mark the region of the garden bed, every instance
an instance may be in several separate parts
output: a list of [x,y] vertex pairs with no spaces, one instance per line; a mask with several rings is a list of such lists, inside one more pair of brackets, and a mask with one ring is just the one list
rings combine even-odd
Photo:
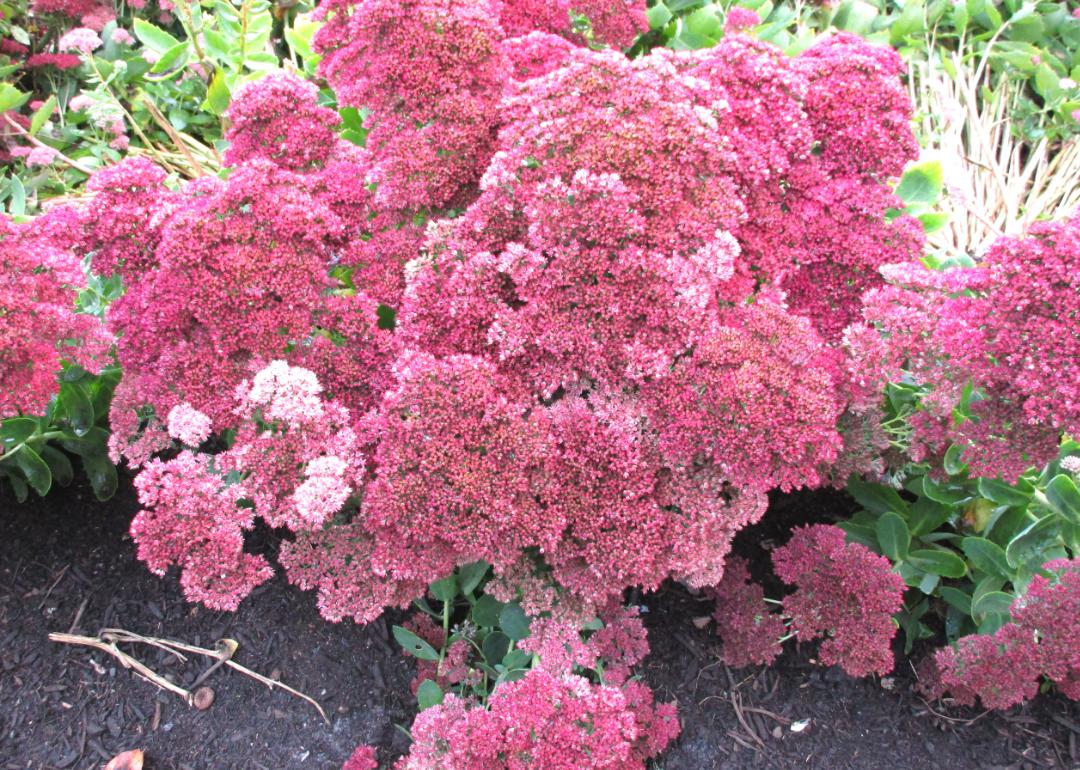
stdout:
[[[19,506],[5,489],[0,495],[0,758],[3,768],[94,768],[121,750],[144,748],[150,770],[337,768],[360,741],[378,746],[383,764],[409,747],[405,733],[416,708],[407,688],[414,669],[390,638],[385,618],[366,627],[322,621],[310,596],[285,586],[281,577],[255,591],[235,614],[214,612],[185,602],[175,577],[160,581],[138,562],[126,531],[137,504],[129,482],[122,478],[120,492],[109,504],[98,504],[87,488],[77,485]],[[811,663],[812,649],[789,649],[770,669],[729,670],[717,658],[718,640],[711,628],[697,629],[692,619],[709,614],[709,605],[673,586],[645,599],[652,652],[642,670],[660,700],[677,701],[683,734],[656,764],[666,770],[757,767],[898,768],[1077,767],[1080,760],[1080,708],[1059,696],[1043,697],[1025,707],[1001,713],[949,709],[923,701],[911,692],[911,669],[902,661],[891,680],[857,680]],[[217,696],[209,710],[200,711],[134,677],[104,653],[47,642],[48,632],[94,633],[109,626],[209,647],[226,635],[241,643],[235,660],[262,674],[273,675],[320,701],[331,719],[327,726],[309,704],[284,692],[273,692],[234,671],[221,669],[205,680]],[[834,498],[817,493],[778,498],[763,523],[741,534],[736,547],[746,554],[782,531],[788,516],[820,518]],[[164,652],[133,649],[150,667],[186,685],[204,671],[206,662],[170,666]],[[257,546],[273,550],[274,535],[262,531]]]

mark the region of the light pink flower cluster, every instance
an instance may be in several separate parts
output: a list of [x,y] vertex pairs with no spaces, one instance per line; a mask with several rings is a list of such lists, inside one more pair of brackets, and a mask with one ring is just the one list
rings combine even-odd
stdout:
[[[1010,482],[1031,466],[1040,466],[1056,457],[1061,433],[1076,434],[1080,429],[1080,330],[1074,320],[1080,313],[1080,216],[1062,222],[1036,224],[1024,238],[1002,238],[993,245],[978,266],[938,272],[913,263],[891,266],[885,272],[893,285],[866,294],[864,316],[880,333],[880,337],[855,329],[848,331],[856,367],[867,374],[873,390],[904,375],[933,388],[923,400],[923,409],[911,419],[914,435],[911,452],[915,460],[938,457],[953,443],[960,446],[973,475],[1001,476]],[[956,412],[966,397],[970,416],[957,419]]]
[[93,29],[82,27],[77,27],[68,31],[61,36],[58,43],[58,48],[62,51],[74,50],[86,55],[90,54],[103,44],[101,39]]
[[0,418],[22,414],[41,415],[58,388],[57,381],[64,360],[77,363],[93,372],[99,372],[107,362],[112,340],[97,317],[76,313],[77,291],[86,284],[78,259],[70,248],[69,228],[72,211],[58,210],[52,216],[41,218],[30,224],[15,224],[5,216],[0,216],[0,374]]
[[[316,530],[340,511],[353,490],[359,487],[364,468],[356,434],[343,421],[348,418],[347,409],[321,399],[312,373],[275,361],[238,389],[239,416],[243,418],[230,449],[212,456],[185,450],[171,460],[152,459],[135,479],[142,508],[131,526],[139,557],[160,574],[173,563],[181,568],[181,584],[190,601],[200,601],[216,609],[235,609],[241,599],[274,573],[266,560],[243,552],[244,533],[260,517],[272,526],[287,526],[295,531]],[[169,412],[169,431],[191,447],[201,443],[209,432],[209,418],[183,403]]]
[[786,583],[796,586],[796,591],[783,599],[783,613],[791,619],[792,630],[805,640],[824,636],[819,655],[825,665],[839,665],[852,676],[864,676],[872,673],[885,674],[892,670],[894,663],[890,645],[897,629],[892,617],[903,605],[904,582],[885,557],[875,554],[859,543],[845,543],[845,533],[837,527],[824,525],[795,528],[789,543],[774,551],[772,560],[777,576]]
[[985,708],[1004,709],[1032,698],[1038,693],[1040,680],[1044,677],[1054,682],[1064,695],[1074,700],[1080,700],[1080,651],[1076,642],[1080,635],[1080,562],[1062,559],[1043,565],[1049,576],[1037,575],[1032,578],[1026,593],[1013,602],[1010,621],[993,634],[975,634],[963,637],[956,644],[938,651],[935,656],[936,677],[929,683],[930,695],[939,696],[946,691],[961,704],[974,705],[978,699]]
[[185,402],[173,407],[167,417],[167,428],[169,435],[190,447],[197,447],[207,440],[211,432],[212,423],[209,417],[195,409],[189,404]]
[[620,688],[595,684],[575,675],[556,676],[534,669],[521,680],[501,684],[492,695],[486,710],[454,695],[447,695],[442,704],[420,712],[412,727],[413,742],[409,754],[395,765],[396,770],[427,770],[473,767],[640,769],[678,735],[679,726],[671,705],[654,705],[651,690],[633,681]]

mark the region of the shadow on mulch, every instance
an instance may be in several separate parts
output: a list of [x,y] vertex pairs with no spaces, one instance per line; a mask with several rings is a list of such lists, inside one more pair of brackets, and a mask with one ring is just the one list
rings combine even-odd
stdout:
[[[147,753],[147,770],[337,770],[358,742],[377,744],[384,763],[407,749],[407,737],[393,725],[409,725],[415,706],[407,688],[413,669],[389,638],[385,620],[364,628],[320,620],[313,597],[286,585],[280,576],[245,600],[237,614],[217,613],[184,602],[175,578],[158,579],[137,562],[127,528],[137,506],[129,481],[113,501],[99,505],[84,486],[55,491],[47,498],[18,506],[4,490],[0,497],[0,770],[95,769],[118,752],[139,747]],[[709,770],[713,768],[1007,768],[1079,768],[1080,714],[1075,704],[1054,696],[1003,715],[951,710],[924,703],[911,692],[912,676],[901,668],[888,691],[877,681],[852,679],[810,663],[811,650],[789,650],[771,669],[730,671],[717,661],[718,639],[710,628],[698,629],[692,620],[709,613],[709,605],[676,586],[647,597],[651,652],[642,672],[661,700],[677,700],[684,734],[656,766],[665,770]],[[320,701],[332,721],[327,726],[308,703],[227,670],[217,670],[206,681],[217,696],[208,711],[197,711],[124,670],[113,657],[86,648],[50,643],[46,634],[54,631],[91,634],[107,626],[208,647],[224,636],[240,641],[237,662],[287,683]],[[845,502],[839,496],[817,493],[777,499],[765,522],[741,534],[736,547],[745,554],[781,541],[790,521],[821,520]],[[187,686],[206,668],[206,660],[180,666],[153,648],[129,650],[156,670]]]

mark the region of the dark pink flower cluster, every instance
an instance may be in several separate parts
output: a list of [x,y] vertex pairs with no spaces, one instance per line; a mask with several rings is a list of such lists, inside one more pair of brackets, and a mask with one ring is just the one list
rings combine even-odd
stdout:
[[845,533],[837,527],[824,525],[795,528],[789,543],[773,552],[772,560],[777,576],[786,583],[796,586],[796,591],[783,599],[783,613],[791,619],[791,629],[805,640],[824,636],[819,655],[825,665],[838,665],[854,676],[864,676],[872,673],[885,674],[892,670],[894,663],[890,646],[897,629],[892,616],[903,607],[904,582],[885,557],[875,554],[861,544],[845,542]]
[[[1001,476],[1011,481],[1029,467],[1043,465],[1056,456],[1060,434],[1080,432],[1080,331],[1075,321],[1080,314],[1080,216],[1062,222],[1036,224],[1024,238],[1002,238],[993,245],[978,266],[938,272],[915,263],[890,266],[885,273],[893,284],[866,294],[864,316],[881,336],[853,328],[848,333],[855,363],[875,389],[907,372],[910,378],[933,387],[923,401],[923,410],[912,419],[914,434],[911,452],[915,460],[942,455],[951,443],[960,446],[974,476]],[[966,399],[969,416],[958,419],[956,413]]]
[[86,284],[79,261],[72,251],[68,229],[74,216],[70,210],[58,210],[53,214],[29,224],[15,224],[5,216],[0,216],[0,375],[0,418],[22,414],[41,415],[58,388],[57,379],[64,361],[77,363],[96,374],[107,363],[112,341],[98,318],[76,312],[77,291]]
[[361,745],[357,747],[349,758],[343,765],[342,770],[378,770],[378,765],[376,749],[369,745]]
[[[597,608],[631,584],[652,588],[671,575],[699,587],[719,582],[734,533],[763,514],[768,488],[824,484],[844,445],[836,427],[849,403],[850,375],[821,318],[802,319],[785,304],[784,288],[827,247],[861,238],[867,253],[892,237],[878,210],[894,158],[845,166],[816,153],[812,109],[854,122],[843,136],[890,134],[906,112],[893,97],[898,70],[889,56],[846,38],[829,48],[828,61],[849,49],[856,62],[841,79],[883,94],[882,128],[869,125],[868,112],[831,105],[815,64],[736,35],[709,53],[657,51],[636,61],[537,31],[509,41],[494,0],[331,2],[317,42],[324,72],[343,104],[371,109],[367,149],[343,144],[314,87],[283,75],[244,88],[231,107],[231,174],[167,190],[158,171],[133,162],[98,176],[83,232],[101,270],[121,270],[129,289],[108,313],[126,373],[113,405],[114,447],[136,465],[178,438],[186,444],[242,423],[239,441],[214,467],[241,475],[254,514],[297,533],[280,556],[292,581],[317,591],[326,617],[371,620],[384,605],[404,603],[463,562],[486,559],[500,576],[515,573],[524,552],[538,553],[560,589]],[[276,361],[306,370],[335,407],[302,431],[259,433],[266,416],[234,401],[235,388]],[[833,217],[813,239],[794,228],[773,246],[747,229],[761,211],[797,222],[814,214],[790,196],[800,178],[813,178],[816,199]],[[871,257],[857,254],[848,262],[821,259],[845,286]],[[551,648],[577,611],[568,601],[566,614],[543,618]],[[828,233],[844,207],[861,207],[861,222]],[[309,444],[346,463],[313,462]],[[616,16],[639,5],[607,4]]]
[[443,768],[587,768],[619,770],[640,769],[678,735],[679,726],[672,706],[654,704],[650,689],[634,681],[620,687],[590,684],[588,680],[574,675],[554,676],[541,670],[532,670],[521,680],[500,684],[491,697],[486,710],[454,695],[447,695],[442,704],[423,710],[413,723],[411,752],[394,766],[399,770],[437,770]]
[[728,557],[723,580],[706,593],[715,603],[713,617],[717,625],[717,632],[723,639],[722,658],[727,665],[738,668],[753,665],[768,665],[780,654],[782,647],[779,641],[787,631],[780,613],[772,612],[765,602],[764,591],[761,585],[751,580],[747,563],[742,557]]
[[1054,682],[1065,696],[1080,701],[1080,651],[1076,642],[1080,635],[1080,562],[1062,559],[1043,565],[1049,576],[1037,575],[1032,578],[1026,593],[1013,602],[1010,621],[993,634],[975,634],[963,637],[955,645],[938,651],[934,660],[936,675],[929,688],[933,696],[948,691],[954,699],[965,705],[975,705],[977,699],[987,708],[1004,709],[1032,698],[1038,693],[1040,680],[1044,677]]

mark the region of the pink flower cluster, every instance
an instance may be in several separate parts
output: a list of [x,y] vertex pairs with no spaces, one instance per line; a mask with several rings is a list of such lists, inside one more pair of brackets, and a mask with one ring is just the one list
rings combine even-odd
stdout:
[[791,629],[805,640],[824,636],[819,655],[825,665],[839,665],[852,676],[864,676],[872,673],[885,674],[892,670],[894,663],[890,646],[897,629],[892,617],[903,606],[904,580],[892,570],[890,562],[858,543],[845,543],[845,532],[836,527],[824,525],[795,528],[789,543],[774,551],[772,560],[777,576],[786,583],[796,586],[796,591],[783,599],[783,614],[791,619]]
[[395,765],[396,770],[437,770],[441,768],[590,768],[620,770],[644,769],[646,760],[657,755],[678,735],[679,727],[672,705],[656,705],[647,686],[631,681],[620,687],[590,684],[588,680],[574,675],[554,676],[541,670],[532,670],[521,680],[501,684],[492,695],[486,710],[454,695],[446,695],[443,703],[420,712],[412,727],[413,742],[409,754]]
[[96,374],[107,363],[112,340],[97,317],[76,313],[77,291],[85,285],[85,278],[66,233],[72,212],[63,209],[29,224],[15,224],[5,216],[0,216],[0,379],[0,418],[22,414],[43,415],[49,399],[58,391],[57,379],[64,361],[77,363]]
[[[313,374],[276,360],[237,388],[239,428],[230,449],[212,456],[185,450],[171,460],[151,459],[135,479],[142,508],[130,527],[140,558],[159,574],[174,564],[181,568],[181,583],[188,598],[216,609],[235,609],[241,599],[274,573],[266,560],[243,552],[244,531],[251,529],[257,515],[272,526],[287,526],[295,531],[318,530],[339,511],[361,482],[364,466],[355,432],[346,423],[349,413],[338,404],[324,400]],[[169,415],[169,431],[191,447],[203,442],[209,431],[210,419],[185,403],[173,408]]]
[[[953,443],[960,446],[973,475],[1000,476],[1011,482],[1030,466],[1041,466],[1056,456],[1060,434],[1080,432],[1080,332],[1074,320],[1080,315],[1080,216],[1062,222],[1034,224],[1026,238],[1000,238],[976,267],[937,272],[918,264],[894,265],[885,270],[892,285],[867,293],[863,316],[881,335],[848,330],[856,368],[869,375],[872,390],[907,373],[913,380],[933,387],[923,401],[923,409],[912,420],[914,435],[911,452],[915,460],[938,457]],[[954,415],[967,397],[970,416],[959,419]]]
[[371,109],[370,130],[365,144],[372,154],[368,179],[379,186],[375,196],[382,207],[403,209],[446,208],[460,201],[479,175],[490,154],[499,112],[503,67],[497,48],[503,35],[498,23],[499,3],[494,0],[419,0],[404,5],[394,0],[334,0],[319,7],[325,23],[314,39],[315,46],[323,55],[318,71],[336,91],[340,105]]
[[[814,150],[827,121],[851,122],[834,135],[851,142],[863,131],[874,148],[901,129],[908,109],[897,94],[898,59],[848,37],[796,59],[735,34],[707,53],[657,51],[636,61],[535,30],[511,40],[498,21],[510,6],[488,0],[359,1],[323,4],[326,23],[317,34],[323,72],[344,104],[370,109],[366,149],[337,139],[338,117],[318,104],[316,88],[292,76],[269,77],[241,90],[230,109],[230,174],[169,189],[159,168],[134,160],[97,174],[78,229],[98,271],[122,273],[128,290],[108,311],[125,374],[113,403],[113,450],[136,465],[173,443],[238,428],[236,445],[213,461],[218,473],[238,475],[256,516],[296,532],[280,556],[291,581],[316,591],[326,617],[371,620],[386,605],[405,603],[462,562],[486,559],[500,576],[515,573],[523,552],[538,552],[560,589],[599,608],[630,584],[652,588],[671,575],[699,587],[719,582],[735,531],[762,516],[769,488],[826,484],[845,446],[836,427],[848,408],[851,375],[829,332],[851,305],[807,319],[793,313],[784,292],[827,246],[850,251],[845,262],[819,258],[844,286],[877,260],[894,231],[880,217],[890,200],[884,183],[906,151],[845,162]],[[784,220],[787,234],[772,245],[749,229],[765,213]],[[856,85],[882,103],[880,127],[870,111],[839,104]],[[818,70],[846,53],[854,61],[833,83]],[[640,5],[610,2],[611,18],[635,18]],[[544,619],[555,640],[570,615]],[[597,23],[606,13],[570,4]],[[811,238],[802,220],[827,222]],[[840,211],[858,207],[859,224]]]
[[1033,577],[1025,594],[1013,602],[1010,621],[993,634],[975,634],[962,637],[956,645],[937,651],[934,660],[936,675],[929,683],[930,695],[939,696],[946,691],[959,703],[973,706],[978,699],[985,708],[1004,709],[1034,697],[1038,693],[1040,680],[1044,677],[1054,682],[1063,694],[1074,700],[1080,700],[1080,653],[1076,641],[1080,636],[1080,562],[1062,559],[1043,565],[1048,574]]
[[707,590],[707,595],[715,601],[713,617],[717,625],[717,632],[723,639],[722,658],[727,665],[737,668],[753,665],[768,665],[780,654],[782,647],[778,642],[786,634],[786,627],[780,614],[770,611],[764,600],[764,591],[761,585],[751,580],[747,563],[742,557],[729,557],[722,582]]

